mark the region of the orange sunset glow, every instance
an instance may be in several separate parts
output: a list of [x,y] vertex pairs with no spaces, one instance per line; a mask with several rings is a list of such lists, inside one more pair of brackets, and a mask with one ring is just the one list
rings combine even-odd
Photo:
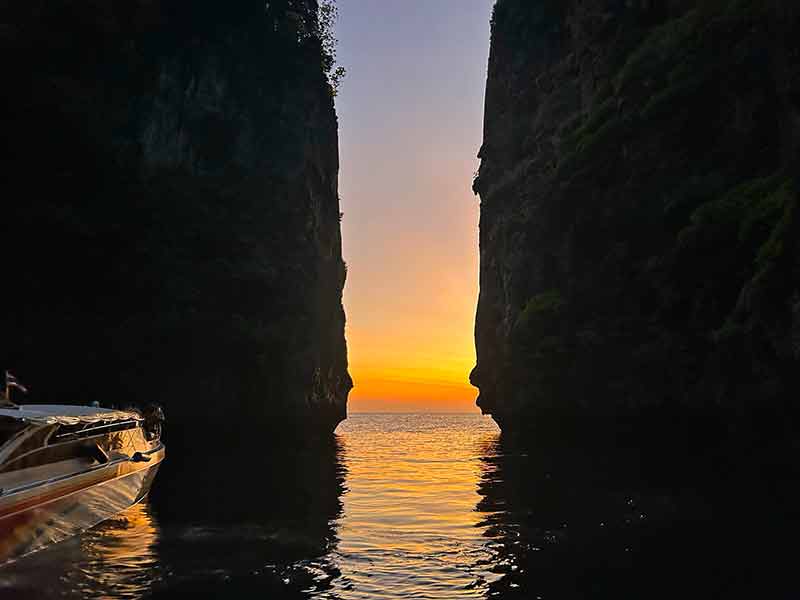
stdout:
[[426,236],[421,233],[376,244],[383,260],[364,274],[354,274],[344,295],[349,316],[347,334],[351,371],[355,384],[348,403],[352,412],[386,411],[390,412],[433,411],[460,412],[477,410],[474,404],[476,390],[468,384],[468,374],[474,363],[473,321],[477,291],[477,256],[474,229],[477,218],[477,204],[469,194],[469,174],[453,163],[447,178],[437,184],[443,188],[451,186],[452,191],[437,188],[433,181],[422,181],[418,186],[438,191],[441,202],[459,209],[460,218],[442,226],[452,231],[451,237]]
[[[475,362],[473,331],[478,288],[478,230],[479,202],[470,189],[482,136],[483,93],[488,52],[490,0],[480,5],[480,10],[443,11],[438,3],[375,2],[339,1],[339,60],[347,69],[347,76],[336,99],[340,140],[340,185],[343,249],[349,272],[344,294],[350,371],[355,385],[349,397],[349,412],[479,412],[474,402],[478,391],[468,384],[468,375]],[[374,27],[377,22],[392,23],[391,27]]]
[[[431,411],[454,412],[477,411],[474,405],[475,389],[468,384],[467,376],[475,361],[471,338],[448,329],[457,326],[457,321],[437,330],[430,330],[419,337],[428,347],[418,347],[413,334],[407,335],[400,331],[388,331],[386,339],[370,339],[370,331],[360,332],[352,327],[347,330],[351,346],[351,370],[356,386],[350,396],[349,407],[352,412],[384,411],[388,412],[413,411]],[[397,322],[398,329],[402,328],[403,322]],[[437,339],[443,341],[438,345],[434,345]],[[363,356],[359,349],[366,350]]]

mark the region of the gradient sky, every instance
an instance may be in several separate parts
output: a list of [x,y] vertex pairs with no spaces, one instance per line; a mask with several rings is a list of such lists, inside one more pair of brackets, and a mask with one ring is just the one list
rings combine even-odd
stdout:
[[478,289],[478,199],[470,190],[482,136],[483,102],[489,42],[489,21],[493,0],[338,0],[338,61],[348,70],[336,100],[340,139],[340,187],[344,257],[349,267],[344,297],[350,370],[356,384],[349,401],[350,412],[475,411],[476,390],[468,384],[468,374],[474,363],[473,325]]

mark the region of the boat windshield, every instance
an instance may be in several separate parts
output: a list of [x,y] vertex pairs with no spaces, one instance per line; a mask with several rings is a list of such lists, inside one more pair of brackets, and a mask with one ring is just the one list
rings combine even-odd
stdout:
[[0,417],[0,447],[1,447],[23,429],[27,426],[23,421],[17,419],[5,418]]

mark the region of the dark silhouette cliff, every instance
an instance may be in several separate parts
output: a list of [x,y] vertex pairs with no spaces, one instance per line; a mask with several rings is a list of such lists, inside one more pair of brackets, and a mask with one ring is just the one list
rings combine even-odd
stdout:
[[341,295],[346,269],[342,261],[337,188],[338,156],[337,122],[327,73],[331,68],[315,0],[238,1],[231,3],[157,0],[85,2],[15,0],[5,5],[0,21],[0,48],[6,59],[2,105],[3,292],[1,364],[30,385],[32,401],[116,404],[162,402],[169,418],[237,412],[239,424],[245,419],[271,420],[283,428],[299,427],[330,432],[345,415],[349,388]]
[[674,0],[667,2],[604,0],[498,0],[494,10],[486,99],[485,134],[474,190],[480,195],[480,295],[476,323],[477,364],[470,379],[480,390],[478,405],[505,429],[530,426],[545,431],[633,428],[651,420],[660,428],[672,419],[707,419],[729,432],[758,426],[778,437],[796,418],[800,346],[800,270],[797,211],[800,135],[800,8],[790,0]]

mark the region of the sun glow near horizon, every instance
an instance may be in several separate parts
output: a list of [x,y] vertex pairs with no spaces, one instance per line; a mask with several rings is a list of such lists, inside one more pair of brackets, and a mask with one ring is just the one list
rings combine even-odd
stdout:
[[351,374],[355,385],[349,400],[350,409],[356,412],[404,412],[409,411],[478,412],[475,402],[477,390],[468,383],[468,375],[475,362],[473,335],[474,312],[477,295],[477,257],[458,262],[459,270],[445,275],[436,269],[443,268],[442,261],[454,265],[443,250],[416,245],[409,252],[431,257],[430,260],[416,260],[386,268],[385,274],[392,277],[392,281],[381,283],[380,277],[363,279],[364,283],[372,282],[373,289],[360,297],[354,293],[345,295],[348,312],[347,336]]
[[341,197],[343,249],[349,272],[344,294],[350,371],[355,385],[349,400],[350,412],[479,412],[474,402],[478,392],[467,380],[475,361],[473,334],[478,287],[478,232],[479,202],[470,189],[482,136],[483,106],[492,0],[461,0],[457,11],[448,0],[373,2],[362,0],[337,0],[339,17],[336,28],[339,62],[348,70],[336,100],[339,119]]
[[[349,411],[354,412],[479,412],[474,402],[477,391],[467,382],[468,374],[474,363],[474,353],[470,340],[460,351],[455,347],[459,340],[458,331],[452,331],[452,338],[442,334],[438,339],[447,340],[439,347],[415,348],[414,341],[403,338],[369,339],[369,331],[363,337],[356,332],[348,330],[349,342],[351,346],[351,371],[355,384],[349,400]],[[360,349],[367,351],[362,357]]]

